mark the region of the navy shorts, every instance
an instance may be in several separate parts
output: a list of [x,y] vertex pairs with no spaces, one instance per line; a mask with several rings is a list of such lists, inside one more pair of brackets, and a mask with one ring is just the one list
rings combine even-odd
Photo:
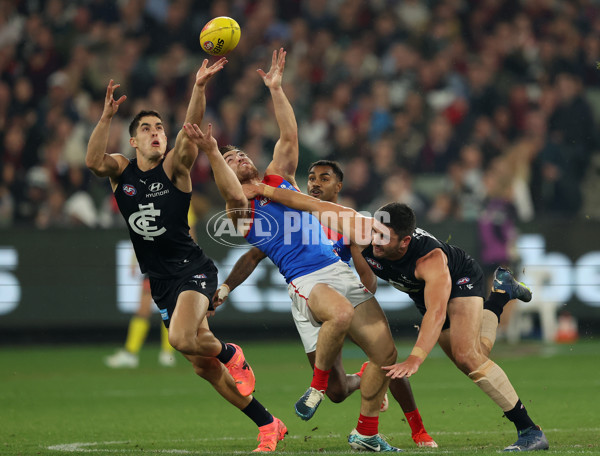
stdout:
[[[452,272],[452,287],[449,299],[460,297],[481,297],[485,300],[485,292],[486,284],[484,274],[480,265],[475,260],[471,259],[463,264],[459,271]],[[414,295],[410,295],[422,315],[424,315],[426,310],[424,302],[424,297],[423,292]],[[443,326],[443,330],[450,328],[450,321],[448,315]]]
[[170,279],[160,279],[151,277],[150,282],[152,297],[159,309],[164,324],[168,329],[179,295],[184,291],[193,290],[207,297],[209,301],[209,310],[213,310],[212,305],[212,299],[218,285],[218,270],[211,260],[205,263],[199,269],[181,277]]

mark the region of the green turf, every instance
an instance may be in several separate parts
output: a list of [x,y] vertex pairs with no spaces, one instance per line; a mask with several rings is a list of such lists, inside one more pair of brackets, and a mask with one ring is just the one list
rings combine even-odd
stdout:
[[[256,447],[256,429],[251,421],[217,395],[205,381],[195,376],[183,358],[178,357],[178,366],[172,369],[159,367],[156,362],[157,347],[144,347],[139,368],[135,370],[111,370],[103,366],[102,357],[110,353],[113,347],[68,347],[2,348],[0,352],[0,456],[36,455],[235,454],[246,454]],[[545,429],[553,454],[600,454],[600,355],[600,342],[586,341],[571,345],[545,346],[531,342],[517,346],[497,345],[493,357],[506,371],[534,420]],[[391,443],[407,450],[408,454],[493,454],[516,439],[514,427],[494,404],[436,349],[412,379],[412,386],[426,426],[441,447],[436,450],[417,449],[413,444],[403,415],[395,402],[380,418],[380,430]],[[310,383],[311,373],[299,342],[243,343],[257,378],[256,397],[288,425],[289,434],[277,450],[283,454],[351,454],[346,439],[358,418],[359,395],[355,394],[340,405],[325,400],[312,420],[305,423],[295,416],[292,406]],[[365,358],[360,351],[348,344],[344,352],[346,369],[351,372],[359,368]],[[398,343],[399,352],[404,357],[411,348],[407,343]]]

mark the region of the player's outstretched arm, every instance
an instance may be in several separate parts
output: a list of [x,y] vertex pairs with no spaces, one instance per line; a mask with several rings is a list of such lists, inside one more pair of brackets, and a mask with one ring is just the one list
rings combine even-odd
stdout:
[[267,74],[262,69],[258,69],[257,71],[270,91],[273,103],[276,118],[280,132],[280,137],[275,146],[274,150],[273,159],[266,170],[266,174],[275,174],[283,177],[297,187],[295,180],[295,174],[298,164],[299,149],[298,140],[298,129],[296,120],[293,109],[289,101],[282,88],[282,81],[285,64],[286,51],[282,48],[277,51],[273,51],[271,67]]
[[316,216],[322,224],[335,230],[347,237],[352,243],[362,247],[370,244],[373,218],[363,216],[353,209],[335,203],[327,202],[299,192],[280,188],[276,188],[262,184],[244,184],[243,189],[248,199],[261,195],[293,209],[309,212]]
[[351,253],[354,266],[359,276],[361,282],[371,293],[375,293],[377,288],[377,276],[373,272],[365,259],[361,253],[364,248],[353,244],[351,247]]
[[[208,67],[208,59],[205,59],[196,74],[196,79],[192,91],[186,114],[185,123],[201,125],[206,108],[206,100],[205,91],[207,83],[211,80],[214,75],[222,69],[227,62],[226,58],[223,57]],[[197,157],[198,150],[192,142],[188,141],[188,137],[182,129],[177,136],[172,157],[173,163],[164,162],[167,167],[172,166],[175,175],[173,180],[177,181],[178,174],[187,175],[192,167],[194,162]],[[191,181],[189,184],[191,188]]]
[[[216,140],[212,135],[212,124],[208,124],[206,134],[202,132],[197,124],[185,123],[183,130],[195,147],[204,152],[207,156],[214,174],[215,181],[223,199],[226,201],[226,207],[228,210],[237,209],[243,209],[245,212],[248,208],[248,201],[244,194],[242,187],[237,177],[231,168],[227,164],[218,149],[218,145]],[[244,215],[240,213],[238,217]],[[236,217],[229,217],[235,219]]]
[[392,378],[409,377],[416,372],[439,339],[446,316],[447,306],[452,286],[450,273],[447,264],[447,258],[441,249],[435,249],[419,259],[416,264],[415,277],[425,281],[425,304],[427,309],[422,321],[417,340],[411,353],[405,361],[391,366],[384,366],[383,369],[388,371],[387,376]]
[[94,129],[89,140],[86,155],[86,166],[96,175],[100,177],[109,177],[113,179],[119,176],[124,168],[127,166],[128,161],[124,156],[116,154],[114,155],[107,154],[107,149],[110,126],[112,119],[117,112],[121,104],[128,98],[124,94],[117,100],[114,99],[114,91],[120,86],[111,79],[107,87],[103,112],[101,116],[100,120]]
[[212,302],[215,309],[219,306],[226,300],[228,295],[232,291],[246,280],[266,256],[261,250],[256,247],[252,247],[251,249],[239,258],[233,267],[230,273],[221,286],[216,291],[213,297]]

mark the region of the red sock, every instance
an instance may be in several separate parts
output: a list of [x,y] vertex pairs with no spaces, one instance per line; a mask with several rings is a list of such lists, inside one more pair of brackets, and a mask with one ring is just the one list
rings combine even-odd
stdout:
[[415,411],[405,413],[405,416],[411,429],[413,435],[418,433],[424,429],[423,422],[418,409],[413,410]]
[[330,376],[331,369],[326,371],[321,370],[315,366],[312,381],[310,386],[320,391],[325,392],[327,388],[328,384],[329,374]]
[[358,423],[356,427],[357,432],[362,435],[367,436],[372,436],[378,434],[378,416],[370,417],[360,414],[359,416]]

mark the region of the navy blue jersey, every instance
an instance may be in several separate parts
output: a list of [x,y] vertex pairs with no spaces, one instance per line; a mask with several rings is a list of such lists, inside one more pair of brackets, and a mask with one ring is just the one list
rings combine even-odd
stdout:
[[423,315],[426,311],[424,299],[425,281],[415,278],[416,261],[438,247],[444,252],[448,259],[448,266],[452,281],[451,297],[458,296],[483,296],[483,274],[481,268],[473,258],[460,248],[440,241],[424,230],[416,227],[405,255],[398,260],[374,258],[372,244],[365,248],[362,253],[373,272],[380,278],[386,281],[399,290],[408,294]]
[[114,193],[120,211],[127,223],[130,236],[141,271],[152,277],[163,279],[181,277],[196,270],[210,260],[190,236],[188,221],[188,213],[192,193],[181,192],[171,181],[166,174],[163,167],[164,161],[154,168],[144,172],[138,168],[136,159],[132,159],[119,178],[117,187]]

